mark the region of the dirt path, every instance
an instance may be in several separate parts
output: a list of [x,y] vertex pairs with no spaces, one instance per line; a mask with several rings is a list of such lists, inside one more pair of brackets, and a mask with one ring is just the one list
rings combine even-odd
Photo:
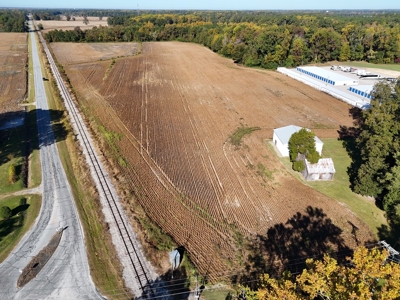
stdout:
[[0,195],[0,200],[7,198],[11,196],[19,196],[31,194],[41,194],[43,193],[43,189],[42,185],[40,185],[37,187],[28,189],[24,189],[19,191],[8,193]]

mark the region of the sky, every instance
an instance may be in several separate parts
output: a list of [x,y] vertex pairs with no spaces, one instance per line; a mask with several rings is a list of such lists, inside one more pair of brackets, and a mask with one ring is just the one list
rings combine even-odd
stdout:
[[318,0],[258,0],[248,0],[244,1],[230,0],[168,0],[73,0],[62,1],[46,0],[0,0],[0,7],[27,7],[50,8],[78,8],[121,9],[150,9],[179,10],[193,9],[204,10],[293,10],[312,9],[319,10],[342,9],[400,9],[400,0],[395,0],[378,1],[376,0],[338,0],[334,1]]

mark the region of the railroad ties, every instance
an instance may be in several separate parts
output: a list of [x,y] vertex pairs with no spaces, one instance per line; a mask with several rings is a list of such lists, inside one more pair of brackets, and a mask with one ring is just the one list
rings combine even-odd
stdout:
[[[46,54],[61,94],[65,102],[64,103],[68,111],[71,118],[71,122],[81,139],[81,145],[87,155],[89,161],[93,168],[92,174],[96,183],[100,196],[105,198],[108,208],[116,225],[117,230],[125,248],[125,252],[132,266],[135,276],[136,282],[135,286],[138,286],[141,292],[139,299],[147,299],[156,298],[165,299],[169,298],[168,294],[161,283],[158,290],[142,261],[142,256],[138,249],[135,239],[131,235],[127,221],[122,212],[122,208],[115,197],[115,192],[109,180],[106,172],[104,172],[100,161],[93,148],[83,121],[63,81],[45,41],[42,36],[40,31],[38,31],[39,37]],[[134,291],[136,295],[139,291]]]

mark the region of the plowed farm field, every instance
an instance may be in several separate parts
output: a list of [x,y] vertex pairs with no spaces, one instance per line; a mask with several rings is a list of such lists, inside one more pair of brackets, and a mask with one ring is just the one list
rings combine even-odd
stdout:
[[[273,149],[266,146],[265,140],[272,138],[273,128],[292,124],[313,129],[319,137],[336,137],[340,125],[352,126],[352,120],[349,116],[350,106],[276,72],[243,68],[199,45],[175,42],[155,43],[143,43],[140,55],[116,59],[115,65],[108,61],[81,61],[79,48],[85,49],[85,57],[97,57],[102,50],[94,45],[90,54],[86,44],[52,44],[57,59],[65,64],[64,68],[78,96],[81,106],[101,120],[107,130],[121,134],[121,138],[113,140],[125,161],[121,169],[132,193],[152,219],[180,245],[184,246],[200,272],[217,280],[220,273],[230,269],[259,264],[247,256],[249,250],[261,249],[265,262],[288,264],[296,258],[332,251],[342,251],[374,239],[369,229],[346,207],[316,191],[291,176],[280,163]],[[245,137],[240,147],[232,146],[228,138],[242,125],[262,128]],[[80,62],[72,64],[62,58],[64,52],[69,52],[69,61]],[[253,241],[245,246],[242,239],[243,235]],[[107,44],[101,44],[104,50]],[[131,44],[134,50],[137,44]]]
[[0,112],[2,115],[9,112],[20,111],[21,109],[18,105],[25,98],[27,91],[27,74],[26,70],[27,64],[27,33],[0,33]]

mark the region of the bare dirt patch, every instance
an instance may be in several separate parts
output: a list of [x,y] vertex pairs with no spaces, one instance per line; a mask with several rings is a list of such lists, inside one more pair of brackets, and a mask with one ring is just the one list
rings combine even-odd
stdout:
[[[82,105],[111,131],[121,134],[121,138],[112,139],[125,161],[121,164],[119,176],[130,189],[126,196],[131,202],[138,201],[150,217],[181,246],[185,247],[200,272],[216,279],[223,270],[248,266],[252,268],[277,262],[286,263],[299,256],[310,256],[334,250],[341,251],[374,239],[369,230],[350,210],[300,182],[287,173],[276,157],[264,143],[264,139],[271,138],[273,128],[293,124],[314,129],[324,137],[336,137],[340,125],[352,126],[348,105],[276,72],[243,68],[199,45],[174,42],[162,43],[143,43],[142,55],[118,59],[105,80],[100,80],[105,74],[104,62],[65,66],[66,71]],[[228,138],[241,124],[262,129],[244,138],[240,148],[230,145]],[[251,260],[246,254],[263,249],[264,262]],[[75,51],[79,45],[65,43],[63,51]],[[56,43],[51,46],[58,59],[63,59]],[[243,236],[258,242],[246,245]],[[354,236],[353,224],[358,228],[358,236]]]
[[47,246],[40,251],[28,264],[22,271],[17,283],[17,286],[20,288],[27,284],[31,280],[36,277],[46,264],[56,250],[58,246],[62,236],[62,231],[61,231],[54,234]]
[[26,69],[27,65],[27,55],[28,51],[27,46],[27,33],[0,33],[0,113],[21,111],[21,107],[17,105],[22,102],[26,96],[27,90],[27,73]]

